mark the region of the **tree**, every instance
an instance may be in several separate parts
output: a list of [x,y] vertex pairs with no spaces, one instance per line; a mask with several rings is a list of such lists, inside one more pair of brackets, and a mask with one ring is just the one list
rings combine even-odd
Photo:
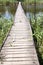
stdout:
[[23,2],[25,0],[16,0],[19,1]]

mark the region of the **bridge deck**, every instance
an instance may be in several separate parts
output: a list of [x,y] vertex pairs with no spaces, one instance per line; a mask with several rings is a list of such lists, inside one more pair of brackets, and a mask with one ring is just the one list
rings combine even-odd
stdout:
[[30,23],[27,19],[22,8],[21,4],[19,3],[16,13],[15,17],[14,24],[12,27],[8,37],[1,51],[2,57],[0,64],[1,65],[39,65],[39,64],[38,60],[37,55],[34,44],[32,34]]

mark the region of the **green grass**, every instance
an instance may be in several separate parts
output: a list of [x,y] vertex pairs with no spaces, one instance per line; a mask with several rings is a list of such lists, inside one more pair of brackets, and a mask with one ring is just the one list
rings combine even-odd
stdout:
[[32,17],[31,19],[31,23],[33,34],[34,39],[36,47],[38,54],[41,65],[43,65],[43,16],[36,16],[36,22],[33,15]]
[[6,35],[9,31],[13,23],[13,20],[12,19],[8,20],[2,17],[1,19],[0,17],[0,46],[1,46],[3,42],[5,37],[6,37]]

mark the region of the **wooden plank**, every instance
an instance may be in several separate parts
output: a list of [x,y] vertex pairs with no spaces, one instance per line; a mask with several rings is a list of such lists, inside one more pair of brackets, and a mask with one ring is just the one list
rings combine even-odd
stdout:
[[[0,53],[1,58],[0,61],[1,59],[0,64],[1,65],[39,65],[39,63],[36,51],[33,39],[32,35],[32,31],[31,28],[30,23],[27,19],[22,8],[21,4],[19,3],[16,13],[14,23],[16,25],[13,25],[8,37],[7,38],[7,39],[1,51],[1,55]],[[1,64],[2,61],[3,64]]]

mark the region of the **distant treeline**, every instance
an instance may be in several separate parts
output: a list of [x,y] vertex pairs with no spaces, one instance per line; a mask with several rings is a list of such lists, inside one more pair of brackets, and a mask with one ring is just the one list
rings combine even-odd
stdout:
[[15,2],[20,1],[26,3],[32,3],[36,2],[39,3],[43,3],[43,0],[0,0],[0,2],[6,2],[4,3],[9,2]]

